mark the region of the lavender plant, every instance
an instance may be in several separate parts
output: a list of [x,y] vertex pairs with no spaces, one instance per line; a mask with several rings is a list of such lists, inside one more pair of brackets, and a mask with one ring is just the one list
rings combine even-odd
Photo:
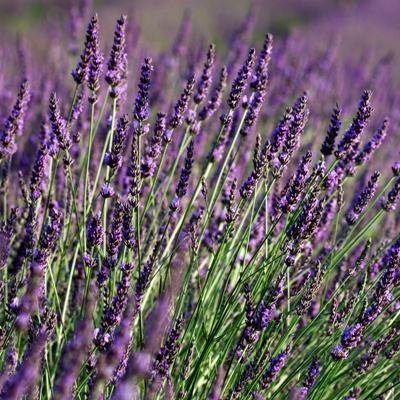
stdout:
[[[99,17],[95,13],[88,24],[85,41],[74,35],[73,49],[83,48],[82,54],[64,52],[51,61],[55,65],[77,65],[69,78],[63,68],[50,71],[35,61],[20,75],[10,61],[1,72],[0,88],[15,95],[0,99],[4,127],[0,135],[0,302],[0,397],[6,399],[354,399],[383,399],[400,397],[400,233],[399,228],[400,174],[398,150],[387,144],[398,141],[400,96],[388,86],[377,89],[391,93],[375,105],[371,86],[376,78],[374,66],[362,76],[355,66],[337,79],[330,71],[342,71],[343,60],[309,47],[294,32],[284,41],[274,39],[271,33],[250,43],[252,21],[249,16],[225,47],[210,43],[198,55],[187,41],[190,22],[186,14],[171,54],[158,54],[128,35],[130,19],[124,15],[118,18],[111,50],[103,48],[99,36]],[[334,81],[340,78],[353,83],[342,90]]]

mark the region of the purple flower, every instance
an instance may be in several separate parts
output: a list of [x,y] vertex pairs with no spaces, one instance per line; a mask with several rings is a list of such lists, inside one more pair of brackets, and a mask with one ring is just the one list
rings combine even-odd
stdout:
[[227,74],[226,67],[223,67],[220,74],[219,82],[212,94],[211,98],[199,113],[199,118],[202,122],[207,119],[217,110],[221,103],[221,98],[226,86]]
[[103,240],[103,235],[104,233],[102,224],[101,219],[101,214],[99,211],[91,220],[89,227],[87,231],[87,245],[89,250],[97,246],[100,246]]
[[45,170],[47,162],[48,156],[48,150],[46,145],[42,144],[38,150],[34,165],[33,166],[30,179],[30,197],[32,202],[36,203],[39,198],[42,194],[42,186],[44,182],[45,174]]
[[235,79],[232,86],[228,101],[228,105],[231,109],[235,109],[239,107],[245,88],[247,82],[250,76],[252,67],[254,66],[255,54],[255,49],[251,48],[249,52],[248,57],[245,63],[241,68],[238,73],[238,75]]
[[165,133],[166,127],[166,123],[165,114],[159,111],[154,127],[153,135],[150,140],[150,145],[146,149],[145,155],[141,161],[141,178],[153,177],[156,170],[157,165],[155,161],[158,158],[162,151],[162,140]]
[[266,76],[267,72],[268,65],[271,57],[273,45],[273,37],[271,33],[267,33],[260,56],[259,56],[257,65],[255,70],[255,74],[253,75],[252,80],[250,84],[251,91],[260,91],[264,85],[263,80],[267,78],[263,77]]
[[207,95],[209,87],[212,81],[212,71],[214,63],[215,53],[215,44],[210,44],[207,54],[207,58],[200,81],[198,85],[197,91],[193,98],[196,105],[202,103]]
[[110,150],[105,153],[104,162],[111,170],[113,176],[117,171],[122,165],[122,154],[124,149],[130,122],[126,113],[123,117],[121,117],[117,125],[116,132],[114,133],[112,146]]
[[183,115],[187,108],[190,100],[190,98],[193,93],[194,86],[195,82],[195,77],[191,76],[188,80],[184,92],[174,106],[174,112],[173,116],[169,120],[169,124],[173,130],[182,125],[183,121]]
[[120,19],[117,21],[114,38],[114,41],[107,66],[107,71],[105,77],[106,82],[112,87],[109,95],[113,98],[119,98],[124,90],[124,83],[126,79],[127,71],[127,55],[125,52],[126,43],[125,42],[126,16],[122,15]]
[[363,150],[358,153],[355,160],[356,165],[362,165],[366,163],[370,158],[375,151],[377,149],[380,147],[386,136],[389,125],[389,118],[385,118],[380,129],[374,134],[372,140],[368,142],[364,145]]
[[103,70],[103,62],[104,58],[103,53],[100,52],[100,47],[98,35],[99,26],[98,23],[98,16],[95,12],[92,17],[91,21],[88,26],[88,37],[92,54],[89,66],[87,82],[87,86],[92,93],[89,99],[89,103],[95,104],[98,100],[96,93],[100,88],[100,78],[102,74]]
[[291,350],[291,342],[285,350],[279,353],[271,359],[270,365],[261,377],[259,384],[264,390],[269,388],[276,377],[285,364],[288,356]]
[[60,148],[65,151],[69,150],[72,144],[66,125],[66,121],[61,115],[57,97],[56,98],[56,93],[52,93],[50,97],[50,106],[49,104],[50,112],[50,120],[52,123],[52,131],[57,139]]
[[372,95],[372,91],[364,91],[364,92],[359,102],[357,116],[353,120],[353,122],[346,131],[338,145],[338,149],[334,152],[337,159],[342,160],[352,151],[353,147],[359,143],[361,135],[371,116],[373,109],[370,104],[370,100]]
[[152,60],[150,57],[146,57],[142,65],[141,70],[141,74],[139,86],[139,92],[136,98],[135,102],[135,106],[133,114],[135,121],[142,122],[148,119],[149,115],[149,98],[150,78],[151,74],[154,69],[151,64]]
[[374,196],[378,186],[378,182],[381,175],[378,171],[375,171],[367,185],[361,194],[358,198],[353,207],[353,212],[349,213],[346,217],[346,219],[349,225],[354,225],[358,219],[360,215],[365,209],[368,204]]
[[[178,200],[185,196],[187,192],[187,190],[189,183],[189,178],[192,170],[193,160],[194,146],[194,142],[195,141],[191,140],[187,149],[187,155],[185,159],[185,163],[184,168],[181,169],[181,176],[176,188],[176,197]],[[174,202],[169,206],[173,212],[177,210],[175,203]],[[176,202],[176,198],[174,201]]]
[[341,123],[340,117],[342,111],[336,103],[336,107],[333,112],[331,119],[331,123],[328,129],[326,137],[320,151],[326,157],[333,154],[335,145],[335,140],[338,135],[340,129]]
[[110,183],[107,182],[103,184],[100,193],[100,195],[105,199],[109,198],[113,196],[115,192],[113,188],[110,184]]
[[27,107],[31,97],[29,84],[27,80],[24,80],[21,85],[17,100],[10,115],[8,117],[5,126],[4,130],[0,137],[0,161],[9,155],[14,154],[17,148],[15,142],[15,135],[19,135],[22,134],[23,119],[26,113]]

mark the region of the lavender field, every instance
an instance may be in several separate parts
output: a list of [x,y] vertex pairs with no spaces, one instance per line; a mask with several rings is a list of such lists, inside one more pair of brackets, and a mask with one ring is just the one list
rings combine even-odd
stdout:
[[395,16],[400,7],[394,0],[313,2],[285,0],[275,8],[267,1],[241,2],[228,13],[229,2],[170,2],[86,1],[66,2],[29,0],[0,3],[0,399],[147,399],[267,399],[304,400],[400,399],[400,118],[399,27]]

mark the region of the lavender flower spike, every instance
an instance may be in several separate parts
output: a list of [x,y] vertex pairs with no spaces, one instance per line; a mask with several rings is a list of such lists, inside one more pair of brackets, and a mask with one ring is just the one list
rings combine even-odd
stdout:
[[360,137],[371,116],[373,109],[370,103],[370,100],[372,95],[372,91],[364,91],[364,92],[359,102],[357,116],[354,118],[352,123],[344,134],[341,140],[338,145],[338,149],[334,153],[337,159],[342,160],[349,154],[354,146],[359,143]]
[[326,137],[320,151],[326,157],[332,154],[334,150],[335,140],[337,136],[340,129],[341,123],[340,117],[341,115],[341,110],[336,103],[336,107],[333,112],[331,119],[331,123],[328,129]]
[[235,79],[233,83],[230,95],[229,94],[228,104],[231,109],[235,109],[239,107],[247,81],[250,76],[252,67],[254,66],[255,54],[255,49],[251,48],[249,52],[248,57],[245,63],[239,71],[238,75]]
[[122,84],[127,72],[126,69],[127,55],[125,52],[126,43],[125,42],[126,16],[122,15],[120,19],[117,21],[114,38],[114,43],[110,54],[110,58],[107,65],[108,69],[106,73],[105,79],[108,84],[115,90],[111,95],[115,97],[119,97],[119,92],[115,89]]
[[142,65],[141,70],[141,74],[139,86],[139,92],[135,101],[135,106],[133,114],[135,121],[142,122],[148,119],[149,115],[149,98],[150,78],[151,74],[154,69],[152,65],[152,60],[150,57],[146,57]]
[[202,103],[207,95],[209,87],[212,81],[212,75],[211,77],[212,69],[214,64],[215,52],[215,44],[209,44],[209,49],[207,53],[207,59],[204,65],[203,73],[200,80],[197,91],[194,96],[194,101],[196,105]]
[[261,388],[265,390],[269,388],[279,372],[285,364],[292,347],[292,343],[290,343],[285,350],[280,352],[276,356],[271,359],[270,365],[262,376],[259,382]]
[[14,139],[16,134],[21,134],[22,128],[22,123],[24,116],[26,112],[27,106],[30,100],[30,95],[29,84],[27,80],[24,80],[21,85],[17,100],[10,115],[7,119],[4,130],[0,136],[0,161],[7,156],[12,154],[16,152],[17,147]]
[[179,207],[179,200],[186,195],[189,182],[189,178],[192,170],[193,160],[194,146],[194,142],[195,141],[191,140],[187,149],[187,155],[185,159],[185,166],[181,170],[181,176],[176,188],[176,194],[174,199],[170,206],[171,212],[177,211]]
[[66,121],[61,115],[57,97],[56,98],[56,93],[52,93],[50,97],[50,103],[49,107],[50,111],[50,120],[52,123],[52,130],[58,141],[59,146],[62,150],[67,151],[69,150],[72,144],[69,133],[66,127]]

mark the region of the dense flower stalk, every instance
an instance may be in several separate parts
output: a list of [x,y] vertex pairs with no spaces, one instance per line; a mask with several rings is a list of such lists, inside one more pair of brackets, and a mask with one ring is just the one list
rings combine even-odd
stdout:
[[154,131],[149,144],[146,149],[145,154],[141,161],[141,174],[142,178],[145,178],[153,176],[156,170],[157,165],[155,160],[158,158],[162,151],[162,142],[166,129],[166,114],[161,112],[157,113],[157,119],[154,126]]
[[23,120],[25,116],[27,110],[27,106],[31,98],[30,87],[28,80],[24,80],[21,85],[17,100],[10,115],[8,117],[3,131],[0,137],[0,161],[9,155],[13,154],[17,149],[15,142],[15,135],[19,135],[22,134]]
[[263,390],[268,389],[276,378],[281,369],[283,368],[289,355],[291,351],[292,346],[290,342],[284,351],[282,351],[272,358],[270,362],[270,365],[265,372],[261,377],[259,384]]
[[328,129],[326,137],[322,145],[320,150],[322,154],[326,157],[333,154],[335,146],[335,140],[338,135],[341,126],[341,122],[340,118],[342,111],[337,104],[333,111],[331,119],[331,123]]
[[221,103],[222,99],[222,95],[224,91],[226,86],[227,76],[227,70],[225,66],[221,69],[219,81],[212,94],[210,99],[207,103],[202,109],[199,113],[199,119],[202,121],[207,119],[212,116],[212,115],[219,107]]
[[88,99],[91,104],[95,104],[98,100],[97,92],[99,91],[100,87],[100,79],[103,72],[103,66],[104,56],[100,49],[99,36],[98,29],[99,31],[98,17],[97,13],[94,13],[88,27],[88,34],[90,31],[90,36],[91,58],[88,72],[87,85],[90,91],[92,92]]
[[255,49],[251,48],[249,52],[248,57],[245,63],[241,68],[238,73],[238,75],[233,82],[231,91],[228,100],[228,104],[231,109],[235,109],[239,107],[245,88],[247,82],[249,78],[251,73],[251,69],[253,68],[255,61]]
[[189,182],[189,178],[192,170],[194,150],[194,142],[195,141],[191,140],[187,149],[187,155],[185,161],[184,168],[181,169],[180,179],[177,185],[174,198],[170,206],[171,211],[174,212],[178,210],[179,208],[180,199],[186,195],[188,188]]
[[357,116],[354,118],[352,123],[346,131],[343,136],[338,145],[337,149],[334,153],[337,159],[342,160],[350,153],[355,145],[359,143],[360,137],[365,127],[369,121],[372,113],[373,109],[370,103],[370,100],[372,96],[372,91],[364,91],[364,92],[359,102]]
[[126,113],[125,115],[121,117],[117,125],[117,127],[113,137],[113,141],[111,149],[105,153],[104,162],[111,170],[113,176],[117,171],[122,165],[122,154],[124,149],[129,127],[130,122]]
[[381,175],[378,171],[375,171],[367,185],[362,192],[355,203],[353,207],[353,211],[346,216],[346,219],[349,225],[354,225],[357,221],[360,215],[365,209],[368,204],[374,196],[378,186],[378,182]]
[[61,149],[65,151],[69,150],[72,144],[69,133],[66,126],[66,121],[61,115],[61,114],[56,93],[52,93],[50,97],[50,102],[49,106],[50,112],[50,120],[52,123],[52,131],[56,138],[57,138],[58,144]]
[[197,90],[193,97],[194,103],[198,104],[202,103],[207,95],[210,86],[212,82],[212,70],[214,65],[215,51],[215,45],[210,43],[207,55],[207,59],[204,65],[203,73],[200,79]]
[[110,95],[114,98],[118,98],[121,94],[122,88],[127,72],[127,55],[125,51],[126,45],[125,33],[127,21],[127,17],[123,14],[119,20],[118,18],[115,30],[114,41],[107,66],[107,71],[105,77],[106,82],[112,87]]
[[179,100],[175,103],[174,108],[174,113],[169,120],[169,124],[172,129],[175,129],[182,125],[183,121],[183,115],[187,109],[189,104],[190,98],[193,93],[195,82],[195,77],[191,76],[188,80],[184,91]]
[[133,113],[134,119],[140,123],[148,119],[149,115],[149,91],[151,82],[150,79],[151,74],[154,69],[152,65],[152,60],[150,57],[146,57],[142,65],[141,70],[141,74],[139,86],[139,92],[136,98],[135,103],[135,107]]

